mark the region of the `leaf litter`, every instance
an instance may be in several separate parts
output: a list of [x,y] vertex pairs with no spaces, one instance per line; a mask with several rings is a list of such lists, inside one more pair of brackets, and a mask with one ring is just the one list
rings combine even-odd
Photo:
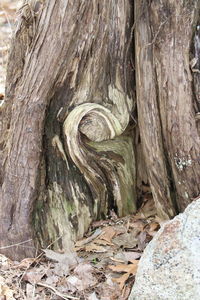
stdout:
[[[0,299],[9,300],[28,300],[32,299],[39,300],[79,299],[98,300],[127,300],[132,287],[140,258],[147,244],[151,240],[163,221],[157,217],[155,207],[151,195],[147,192],[147,196],[144,200],[141,208],[136,214],[119,219],[113,211],[110,212],[110,218],[93,222],[87,235],[82,239],[76,242],[74,251],[62,253],[54,251],[50,249],[43,249],[40,255],[35,258],[27,258],[19,262],[13,261],[0,254]],[[1,0],[0,11],[0,101],[4,99],[4,90],[7,56],[8,58],[9,45],[16,14],[16,9],[20,7],[21,1],[15,0]]]
[[118,299],[123,300],[128,299],[134,280],[140,258],[146,246],[160,227],[161,220],[156,216],[155,209],[153,212],[153,202],[147,204],[143,204],[136,214],[120,218],[111,218],[93,223],[87,235],[75,244],[74,251],[61,253],[48,249],[42,249],[42,253],[36,258],[27,258],[19,262],[14,262],[8,259],[4,256],[0,254],[0,299],[12,300],[17,299],[22,299],[26,300],[31,299],[45,300],[71,299],[112,300]]

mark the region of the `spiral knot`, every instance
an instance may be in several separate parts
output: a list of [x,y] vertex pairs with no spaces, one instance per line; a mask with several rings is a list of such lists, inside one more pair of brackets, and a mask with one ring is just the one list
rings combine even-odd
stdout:
[[[125,147],[130,143],[124,138],[116,140],[117,137],[120,137],[124,130],[119,121],[111,111],[105,107],[101,105],[93,103],[84,103],[74,108],[68,115],[63,124],[63,130],[66,141],[66,151],[85,178],[92,192],[94,200],[94,212],[98,217],[100,213],[107,214],[109,208],[115,207],[121,216],[123,209],[122,199],[124,191],[124,184],[128,180],[122,177],[126,176],[127,168],[127,158],[123,157],[126,152]],[[133,155],[132,147],[131,149],[131,155]],[[130,173],[135,173],[130,170],[129,169]]]

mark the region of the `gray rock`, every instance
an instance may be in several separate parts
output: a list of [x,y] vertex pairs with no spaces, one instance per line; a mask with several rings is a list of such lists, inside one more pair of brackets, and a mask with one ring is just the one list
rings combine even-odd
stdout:
[[172,220],[166,223],[158,232],[153,239],[148,245],[144,252],[140,261],[138,271],[136,275],[136,279],[129,300],[200,300],[200,197],[199,199],[190,204],[183,213],[178,215]]

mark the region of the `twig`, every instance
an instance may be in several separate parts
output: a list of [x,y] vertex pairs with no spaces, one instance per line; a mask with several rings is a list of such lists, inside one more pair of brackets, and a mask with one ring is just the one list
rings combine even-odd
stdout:
[[45,284],[41,282],[37,282],[39,283],[35,283],[39,286],[41,286],[51,290],[57,295],[63,299],[67,299],[65,300],[71,299],[78,300],[81,298],[74,297],[69,295],[63,294],[58,291],[53,287],[49,285]]
[[0,247],[0,250],[5,249],[11,248],[17,246],[27,243],[33,240],[31,239],[18,243],[6,246]]

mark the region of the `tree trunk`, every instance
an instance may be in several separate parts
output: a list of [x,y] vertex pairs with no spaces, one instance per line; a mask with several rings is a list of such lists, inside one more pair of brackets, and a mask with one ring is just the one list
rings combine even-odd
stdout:
[[15,259],[35,255],[38,241],[40,246],[44,247],[53,242],[55,247],[62,249],[71,248],[75,239],[82,236],[92,221],[107,215],[110,209],[114,209],[120,217],[136,210],[136,191],[135,162],[133,144],[133,131],[129,125],[129,116],[134,106],[134,79],[131,64],[132,54],[129,50],[131,38],[131,29],[133,22],[133,8],[129,1],[118,0],[104,1],[78,1],[52,0],[50,1],[31,1],[23,6],[13,41],[8,68],[5,108],[1,111],[3,118],[0,130],[4,135],[1,145],[1,208],[0,212],[1,232],[0,250]]
[[[198,32],[200,1],[179,1],[172,4],[170,0],[160,1],[145,1],[135,0],[135,7],[136,24],[135,37],[136,67],[136,83],[138,115],[140,132],[150,185],[157,208],[160,214],[173,216],[175,212],[182,211],[190,203],[192,199],[198,196],[200,191],[200,158],[199,154],[200,144],[198,128],[198,121],[195,117],[200,108],[199,96],[197,92],[200,86],[199,63],[199,46],[195,41]],[[196,73],[190,71],[190,61],[196,57]]]
[[[106,216],[112,208],[120,216],[135,212],[137,203],[136,188],[149,181],[159,216],[169,218],[185,208],[190,201],[199,194],[200,188],[198,113],[200,104],[199,99],[199,33],[198,20],[200,1],[182,1],[172,4],[170,0],[160,1],[147,1],[135,0],[134,7],[131,0],[95,0],[91,1],[69,0],[31,0],[23,6],[12,44],[8,69],[5,104],[1,109],[0,136],[0,222],[1,234],[0,247],[2,252],[15,259],[35,255],[38,248],[53,244],[56,249],[67,249],[72,247],[75,239],[83,236],[92,221]],[[134,50],[135,56],[138,128],[133,114],[135,106]]]

